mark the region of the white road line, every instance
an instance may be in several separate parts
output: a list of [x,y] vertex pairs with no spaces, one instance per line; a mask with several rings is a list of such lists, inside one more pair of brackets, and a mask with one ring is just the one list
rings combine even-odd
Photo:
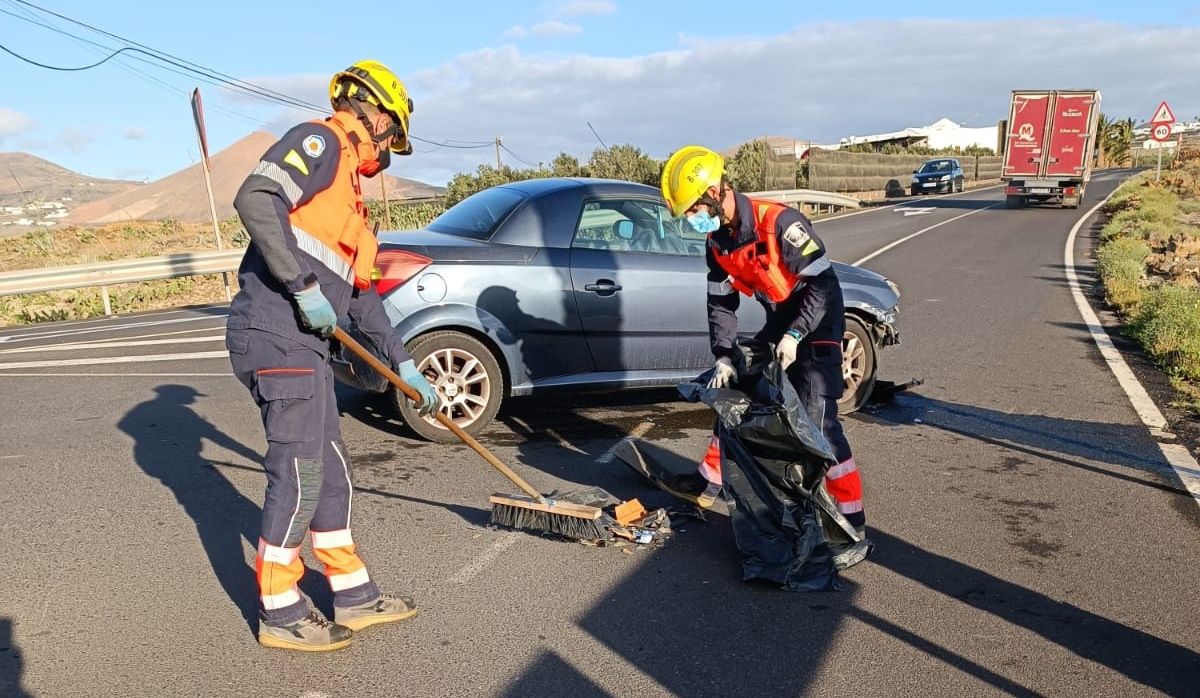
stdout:
[[466,584],[472,580],[506,550],[517,542],[518,538],[521,534],[510,532],[504,534],[484,551],[470,562],[458,570],[454,575],[447,579],[447,583],[454,584]]
[[939,227],[978,213],[995,208],[1001,204],[998,203],[965,213],[929,226],[893,242],[852,263],[852,266],[856,267],[901,244]]
[[893,209],[910,203],[927,201],[939,199],[995,189],[1003,185],[992,185],[990,186],[969,190],[959,193],[934,196],[911,198],[906,198],[891,204],[876,207],[872,207],[843,214],[826,217],[813,221],[814,225],[830,221],[834,221],[859,215]]
[[1184,446],[1171,443],[1165,443],[1161,440],[1175,438],[1167,430],[1168,424],[1162,413],[1132,372],[1095,314],[1082,290],[1074,262],[1074,247],[1077,234],[1087,220],[1107,201],[1107,197],[1080,217],[1069,233],[1064,248],[1064,265],[1066,277],[1077,307],[1090,334],[1102,356],[1130,401],[1139,418],[1148,428],[1164,456],[1185,488],[1192,494],[1194,500],[1200,505],[1200,479],[1190,474],[1200,472],[1200,465]]
[[225,338],[224,334],[199,337],[181,337],[169,339],[130,341],[111,341],[88,343],[74,343],[51,345],[39,347],[28,347],[0,350],[0,354],[27,353],[35,352],[40,353],[59,351],[78,351],[99,349],[176,344],[221,341]]
[[40,333],[0,336],[0,344],[6,344],[35,339],[49,339],[101,332],[170,324],[210,320],[217,320],[224,321],[225,315],[218,316],[204,315],[206,316],[184,318],[151,322],[144,322],[112,325],[105,327],[93,328],[81,330],[62,330]]
[[613,461],[615,457],[615,452],[622,443],[644,436],[655,424],[650,421],[644,421],[639,424],[624,438],[616,442],[602,454],[597,458],[596,463],[601,464],[607,464]]
[[182,360],[220,358],[229,356],[226,350],[216,351],[134,356],[55,360],[45,361],[11,362],[0,363],[0,371],[17,369],[40,368],[89,365],[100,365],[122,363],[143,363]]

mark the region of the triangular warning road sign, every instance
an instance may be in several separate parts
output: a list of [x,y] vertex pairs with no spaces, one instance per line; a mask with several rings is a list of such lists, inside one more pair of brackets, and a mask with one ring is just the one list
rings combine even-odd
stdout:
[[1157,109],[1154,116],[1151,120],[1151,124],[1161,124],[1159,123],[1174,124],[1176,121],[1175,116],[1165,101],[1163,101]]

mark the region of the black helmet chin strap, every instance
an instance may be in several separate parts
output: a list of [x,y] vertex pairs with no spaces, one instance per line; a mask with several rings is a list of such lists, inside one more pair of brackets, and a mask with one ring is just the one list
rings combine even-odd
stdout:
[[364,127],[375,143],[377,147],[393,135],[402,135],[402,130],[392,117],[392,125],[379,134],[375,133],[374,128],[369,119],[360,105],[359,101],[366,101],[361,98],[352,98],[349,102],[351,107]]

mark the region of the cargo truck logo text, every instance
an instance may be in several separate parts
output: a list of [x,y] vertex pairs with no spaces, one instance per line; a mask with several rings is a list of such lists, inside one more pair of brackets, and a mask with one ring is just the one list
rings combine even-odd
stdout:
[[1025,123],[1020,126],[1018,130],[1018,138],[1023,141],[1034,141],[1035,128],[1032,123]]

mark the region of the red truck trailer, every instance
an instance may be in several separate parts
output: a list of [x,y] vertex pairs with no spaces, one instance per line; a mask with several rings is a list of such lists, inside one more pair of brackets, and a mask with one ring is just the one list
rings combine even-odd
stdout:
[[1030,202],[1058,201],[1063,208],[1078,208],[1091,174],[1100,111],[1101,93],[1096,90],[1013,90],[1006,132],[1002,178],[1005,183],[1006,202],[1007,208],[1019,208]]

